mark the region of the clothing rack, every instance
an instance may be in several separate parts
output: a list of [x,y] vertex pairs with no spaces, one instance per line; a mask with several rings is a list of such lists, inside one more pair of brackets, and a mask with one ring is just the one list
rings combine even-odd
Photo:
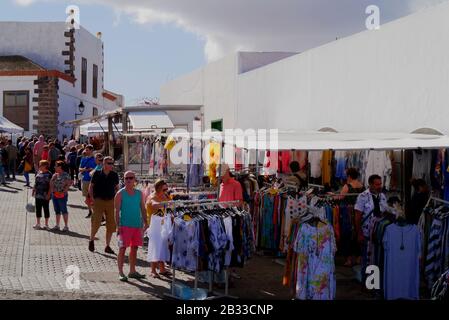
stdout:
[[308,182],[308,186],[311,187],[319,189],[324,189],[326,188],[322,185],[320,185],[309,183]]
[[[213,205],[218,204],[235,204],[240,202],[239,200],[233,201],[220,202],[216,200],[188,200],[184,201],[168,201],[160,203],[162,204],[181,204],[186,203],[187,205],[180,206],[185,208],[190,207],[194,207],[203,204]],[[171,298],[178,299],[175,295],[176,268],[174,267],[172,262],[172,271],[171,294],[165,294],[166,296]],[[227,269],[224,270],[225,278],[225,294],[223,295],[217,294],[214,299],[222,297],[234,298],[228,295],[229,289],[229,282],[228,273]],[[213,285],[213,272],[209,270],[209,293],[215,294],[212,287]],[[195,271],[194,289],[195,295],[198,288],[198,270]]]
[[445,204],[449,206],[449,201],[448,201],[435,197],[431,196],[433,197],[429,197],[429,199],[427,203],[426,204],[425,208],[427,208],[430,204],[431,201],[443,203],[441,204]]

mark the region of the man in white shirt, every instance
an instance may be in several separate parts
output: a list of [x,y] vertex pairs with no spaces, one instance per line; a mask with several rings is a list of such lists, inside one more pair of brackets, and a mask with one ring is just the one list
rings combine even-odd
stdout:
[[364,280],[365,274],[365,270],[367,266],[367,251],[368,243],[374,220],[375,217],[380,217],[389,210],[386,197],[382,192],[383,187],[382,182],[382,178],[378,175],[373,175],[369,177],[369,188],[358,196],[357,201],[354,208],[357,216],[355,220],[356,224],[356,231],[358,236],[358,240],[361,247],[362,255],[362,277]]

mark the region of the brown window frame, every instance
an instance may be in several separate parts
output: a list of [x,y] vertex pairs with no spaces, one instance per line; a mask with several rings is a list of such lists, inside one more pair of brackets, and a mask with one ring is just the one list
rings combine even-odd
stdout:
[[82,60],[81,82],[81,91],[83,94],[87,94],[87,67],[88,69],[87,63],[87,59],[83,57]]
[[95,64],[93,64],[93,90],[92,95],[93,93],[93,98],[98,98],[98,66]]
[[[27,120],[25,126],[22,128],[26,131],[30,131],[30,91],[26,90],[6,90],[4,91],[3,92],[3,116],[5,116],[5,108],[8,107],[26,107],[28,111],[28,115]],[[20,106],[16,105],[12,106],[7,106],[6,103],[6,95],[11,93],[18,94],[26,94],[26,98],[27,104],[26,106]],[[18,124],[10,120],[12,122],[22,127],[22,125],[23,124]]]

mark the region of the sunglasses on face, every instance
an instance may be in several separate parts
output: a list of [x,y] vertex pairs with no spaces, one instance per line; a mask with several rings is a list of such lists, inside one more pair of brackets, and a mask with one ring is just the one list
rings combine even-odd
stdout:
[[110,162],[106,162],[107,165],[113,165],[115,163]]

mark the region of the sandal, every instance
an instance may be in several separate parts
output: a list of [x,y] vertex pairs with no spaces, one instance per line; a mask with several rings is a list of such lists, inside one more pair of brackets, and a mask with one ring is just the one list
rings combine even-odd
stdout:
[[166,277],[171,277],[172,275],[173,274],[169,271],[167,270],[163,272],[161,272],[158,274]]
[[122,282],[127,282],[128,281],[128,277],[127,277],[124,275],[119,275],[119,280]]
[[146,277],[146,276],[137,272],[133,272],[135,273],[131,273],[127,276],[130,278],[135,279],[145,279]]
[[160,275],[157,273],[151,273],[151,277],[155,279],[161,279]]

